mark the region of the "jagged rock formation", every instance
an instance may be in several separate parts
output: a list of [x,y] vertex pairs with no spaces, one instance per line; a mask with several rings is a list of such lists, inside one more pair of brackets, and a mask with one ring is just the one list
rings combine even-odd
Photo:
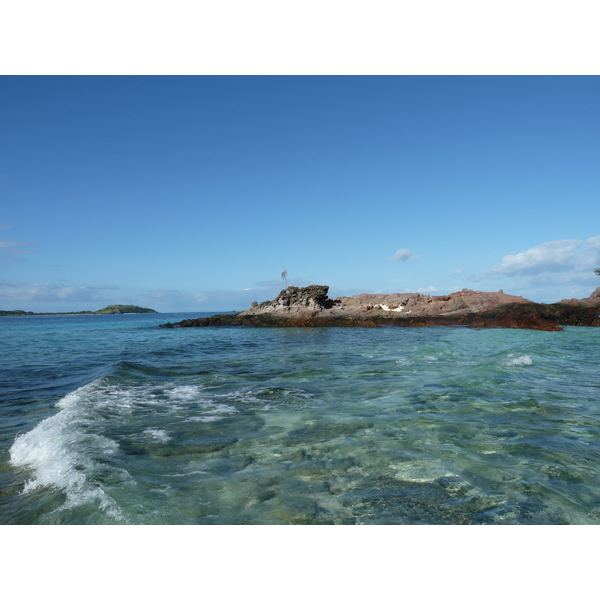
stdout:
[[291,311],[300,312],[304,310],[321,310],[327,308],[331,308],[333,301],[329,300],[327,294],[330,286],[311,285],[303,288],[299,288],[294,286],[289,286],[280,292],[278,296],[272,301],[268,301],[260,303],[253,302],[252,306],[248,311],[244,311],[244,314],[259,314],[277,312],[284,310]]
[[373,327],[384,325],[416,327],[439,325],[459,325],[478,328],[491,327],[524,328],[551,331],[561,331],[561,325],[600,326],[600,287],[588,299],[549,304],[534,303],[521,297],[505,294],[501,289],[497,292],[480,292],[467,289],[444,296],[430,296],[417,293],[397,294],[362,294],[351,297],[328,298],[328,286],[312,285],[305,288],[290,286],[284,290],[272,301],[254,303],[248,310],[232,315],[217,315],[208,318],[185,320],[175,324],[168,323],[160,327],[224,326],[230,325],[296,327],[328,327],[332,326]]

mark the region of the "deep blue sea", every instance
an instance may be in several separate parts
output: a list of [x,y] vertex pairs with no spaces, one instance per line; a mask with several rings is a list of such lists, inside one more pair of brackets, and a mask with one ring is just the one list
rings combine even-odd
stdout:
[[213,313],[21,317],[0,317],[0,524],[599,524],[600,520],[600,329],[569,327],[562,332],[444,327],[416,328],[209,328],[159,329],[159,324]]

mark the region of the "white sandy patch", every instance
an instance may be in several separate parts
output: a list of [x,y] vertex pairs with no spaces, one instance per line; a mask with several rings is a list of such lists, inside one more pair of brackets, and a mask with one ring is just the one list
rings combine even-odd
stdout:
[[[401,312],[404,310],[404,306],[399,306],[396,308],[392,308],[385,304],[379,304],[381,305],[376,305],[375,308],[380,308],[386,311],[397,312]],[[407,313],[407,314],[411,312],[410,310],[405,312]]]

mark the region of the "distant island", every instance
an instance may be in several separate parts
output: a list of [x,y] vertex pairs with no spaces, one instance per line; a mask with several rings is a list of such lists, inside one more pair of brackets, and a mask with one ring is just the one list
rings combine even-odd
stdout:
[[47,316],[70,315],[90,315],[113,314],[149,313],[158,313],[155,310],[132,305],[110,305],[102,309],[95,311],[63,312],[41,313],[37,313],[29,311],[17,310],[8,311],[6,310],[0,310],[0,316]]
[[585,326],[600,327],[600,286],[586,299],[566,299],[554,304],[537,303],[518,296],[506,294],[501,289],[497,292],[484,292],[467,289],[443,296],[422,295],[418,293],[368,294],[330,299],[328,295],[329,286],[312,285],[304,288],[289,286],[273,300],[260,303],[254,302],[249,309],[235,314],[224,314],[159,325],[165,328],[219,326],[294,327],[369,327],[392,326],[417,327],[446,325],[479,328],[495,327],[531,329],[549,331],[562,331],[562,326]]

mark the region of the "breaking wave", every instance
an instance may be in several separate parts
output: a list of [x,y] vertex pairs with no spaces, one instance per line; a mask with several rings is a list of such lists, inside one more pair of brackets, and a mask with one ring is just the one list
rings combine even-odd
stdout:
[[517,356],[514,354],[509,354],[503,363],[507,366],[528,366],[533,364],[533,360],[529,355],[525,354],[526,355]]
[[31,431],[17,437],[10,450],[10,461],[14,466],[30,468],[33,472],[33,478],[28,480],[23,490],[24,494],[42,486],[58,487],[65,491],[67,498],[63,508],[71,508],[93,502],[99,502],[100,508],[110,516],[118,520],[123,520],[123,515],[115,502],[99,484],[90,481],[85,474],[94,470],[99,458],[114,455],[118,449],[118,443],[90,430],[91,419],[81,407],[98,389],[98,382],[93,382],[72,392],[60,400],[57,405],[61,410],[55,415],[41,422]]
[[[26,494],[44,486],[62,490],[67,498],[58,511],[96,502],[103,512],[116,521],[129,522],[115,498],[114,490],[119,486],[136,486],[135,476],[129,473],[127,464],[118,459],[124,455],[154,453],[160,446],[181,448],[183,440],[194,434],[194,424],[208,425],[246,411],[268,411],[281,404],[304,406],[312,396],[301,390],[267,387],[231,390],[210,388],[203,384],[160,380],[125,383],[111,376],[98,379],[71,392],[57,402],[58,412],[42,421],[29,432],[17,436],[10,450],[10,461],[13,466],[27,469],[31,473],[21,493]],[[108,478],[110,485],[103,485]]]

